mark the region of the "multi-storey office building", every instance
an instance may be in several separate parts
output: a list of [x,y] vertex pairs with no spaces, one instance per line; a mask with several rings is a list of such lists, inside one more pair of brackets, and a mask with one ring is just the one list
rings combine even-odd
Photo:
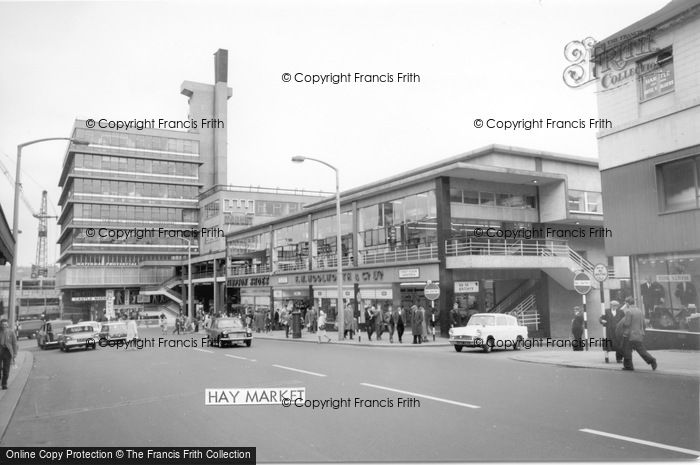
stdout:
[[[368,304],[428,305],[423,292],[428,281],[439,283],[441,293],[438,302],[441,330],[445,335],[449,327],[449,311],[454,303],[479,311],[515,312],[536,333],[568,338],[573,306],[581,304],[581,298],[573,289],[574,272],[582,269],[590,273],[595,262],[608,263],[603,250],[604,231],[598,167],[594,160],[499,146],[491,146],[341,193],[341,242],[343,261],[343,298],[357,306]],[[315,304],[325,309],[332,320],[337,312],[336,253],[337,249],[335,204],[332,197],[265,225],[255,226],[227,235],[227,292],[250,306],[278,308],[291,303]],[[600,311],[598,295],[590,295],[589,304],[597,316]],[[603,335],[595,318],[588,319],[593,334]],[[612,279],[608,287],[617,288],[620,283]]]
[[697,2],[675,0],[657,12],[618,32],[596,45],[595,63],[598,80],[598,104],[600,116],[613,122],[613,127],[598,134],[601,173],[605,210],[605,225],[615,233],[605,242],[608,255],[630,255],[633,289],[637,300],[644,309],[648,323],[647,338],[652,347],[700,347],[700,316],[697,290],[700,286],[700,6]]
[[[185,81],[180,92],[189,98],[188,122],[195,122],[187,132],[163,129],[159,119],[123,130],[109,129],[107,121],[77,121],[70,137],[90,143],[86,145],[69,144],[59,182],[63,190],[59,203],[63,209],[58,221],[61,226],[58,286],[63,292],[61,301],[64,313],[94,318],[105,312],[122,311],[132,313],[155,300],[159,303],[169,302],[165,295],[158,294],[154,297],[141,292],[143,286],[160,284],[174,276],[174,268],[187,257],[188,245],[177,231],[196,230],[199,225],[198,193],[226,180],[226,102],[231,95],[231,89],[227,87],[227,50],[219,50],[215,55],[215,85]],[[198,254],[198,240],[194,240],[191,252]]]

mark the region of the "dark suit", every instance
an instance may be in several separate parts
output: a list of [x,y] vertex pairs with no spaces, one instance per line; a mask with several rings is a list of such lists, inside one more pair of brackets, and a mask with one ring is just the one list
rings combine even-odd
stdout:
[[3,388],[7,387],[8,380],[11,366],[15,358],[18,351],[17,338],[15,334],[11,329],[7,328],[8,329],[0,329],[0,360],[1,382]]
[[665,295],[664,287],[658,282],[647,283],[649,282],[644,282],[640,287],[640,293],[642,297],[646,317],[647,316],[651,315],[655,306],[661,304],[661,300]]
[[627,369],[633,369],[632,352],[634,350],[642,357],[645,362],[655,367],[656,360],[648,353],[643,344],[643,340],[645,332],[644,327],[644,316],[639,308],[631,305],[626,312],[623,322],[625,343],[624,354],[624,367]]

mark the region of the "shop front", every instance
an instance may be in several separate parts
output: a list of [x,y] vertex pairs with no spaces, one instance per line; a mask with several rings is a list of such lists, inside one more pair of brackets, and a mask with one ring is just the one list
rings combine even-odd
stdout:
[[648,345],[653,348],[675,348],[698,349],[700,338],[700,315],[697,289],[700,285],[700,252],[639,255],[632,257],[633,287],[639,308],[643,310],[648,323],[647,330]]

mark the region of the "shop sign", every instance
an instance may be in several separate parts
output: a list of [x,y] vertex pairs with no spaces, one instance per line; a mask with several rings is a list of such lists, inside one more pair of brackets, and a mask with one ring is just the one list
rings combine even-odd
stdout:
[[246,287],[265,286],[269,286],[269,276],[259,276],[257,277],[233,278],[227,279],[227,287]]
[[278,285],[279,284],[287,284],[288,282],[288,277],[286,276],[281,276],[277,278]]
[[[104,301],[108,300],[108,296],[88,296],[86,297],[72,297],[70,301],[77,302],[100,301]],[[112,300],[113,298],[113,293],[112,295]]]
[[454,281],[454,293],[479,293],[479,281]]
[[[337,274],[334,272],[328,272],[326,273],[317,273],[297,275],[292,276],[293,284],[298,285],[331,284],[335,284],[337,281]],[[344,272],[342,278],[344,283],[379,282],[385,282],[385,274],[383,270],[375,270],[373,271],[366,271]]]
[[691,274],[676,274],[672,275],[656,275],[656,282],[672,282],[670,283],[679,282],[691,282]]
[[408,268],[406,269],[399,269],[398,271],[399,279],[412,279],[419,278],[420,276],[420,269],[418,268]]

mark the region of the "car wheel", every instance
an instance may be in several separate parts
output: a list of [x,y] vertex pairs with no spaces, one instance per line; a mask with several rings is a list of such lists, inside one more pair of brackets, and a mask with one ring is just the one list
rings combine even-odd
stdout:
[[518,336],[515,342],[513,349],[515,350],[519,350],[522,348],[523,342],[524,342],[522,337],[520,336]]
[[246,342],[245,340],[245,343],[247,347],[251,347],[252,342],[251,340],[247,340]]
[[454,349],[458,352],[461,352],[463,348],[463,346],[461,345],[456,345],[458,344],[454,345]]
[[482,350],[486,353],[490,353],[493,347],[494,343],[494,339],[489,337],[483,345],[482,343]]

